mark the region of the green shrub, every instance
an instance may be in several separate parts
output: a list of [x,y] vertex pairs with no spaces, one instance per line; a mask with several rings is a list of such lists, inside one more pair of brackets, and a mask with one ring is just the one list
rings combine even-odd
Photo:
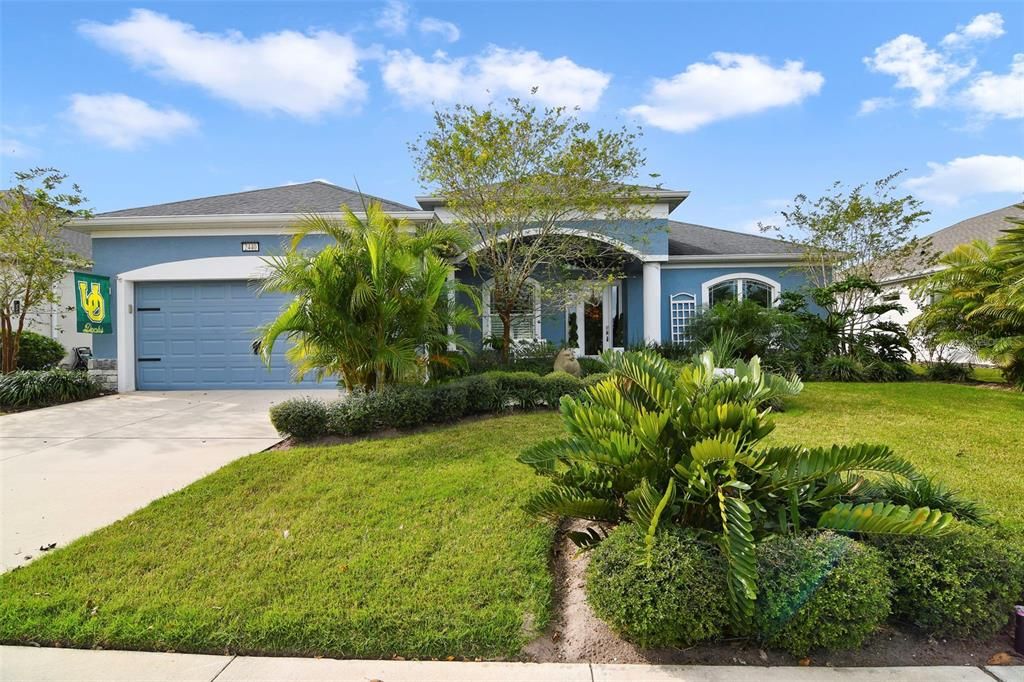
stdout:
[[758,637],[768,645],[780,648],[802,657],[815,649],[833,650],[858,648],[884,622],[890,611],[891,582],[883,559],[874,548],[829,532],[803,536],[778,536],[761,543],[756,550],[760,589],[756,606],[754,624]]
[[962,638],[988,638],[1006,626],[1012,608],[1024,591],[1024,564],[1016,547],[997,532],[967,527],[939,538],[881,538],[873,541],[886,557],[895,586],[893,613],[896,618],[934,636]]
[[642,647],[683,646],[720,637],[729,617],[725,568],[719,553],[713,546],[697,541],[693,535],[678,531],[665,531],[656,536],[649,564],[646,557],[643,533],[631,525],[622,525],[612,532],[609,537],[594,549],[586,575],[586,595],[595,613],[627,638]]
[[913,507],[926,507],[952,513],[954,517],[962,521],[975,524],[984,523],[985,511],[977,502],[962,495],[960,491],[952,488],[934,478],[921,477],[913,480],[887,479],[870,487],[865,496],[877,500],[889,500],[895,504],[904,504]]
[[601,382],[601,381],[610,376],[610,374],[606,372],[601,372],[599,373],[589,374],[583,378],[584,388],[589,387]]
[[842,382],[859,382],[864,381],[868,378],[866,369],[861,362],[854,358],[845,356],[831,356],[824,359],[817,370],[818,377],[822,380]]
[[271,423],[280,434],[287,435],[299,440],[310,440],[324,436],[327,432],[327,405],[322,401],[306,397],[286,400],[271,407],[270,412]]
[[506,407],[511,402],[523,409],[532,409],[543,402],[543,394],[541,376],[528,372],[489,372],[485,375],[494,381],[499,409]]
[[942,382],[961,383],[965,383],[969,381],[973,378],[973,369],[972,365],[945,361],[940,362],[931,363],[926,366],[925,375],[929,380]]
[[867,380],[879,382],[897,382],[910,381],[915,379],[916,375],[911,367],[908,363],[900,361],[890,361],[874,359],[864,364],[865,376]]
[[542,398],[548,406],[557,409],[562,395],[573,395],[578,393],[585,387],[582,380],[565,372],[553,372],[541,378],[540,382]]
[[327,433],[337,436],[344,437],[355,435],[352,425],[352,404],[348,398],[342,398],[327,404],[326,427]]
[[466,414],[483,414],[493,412],[500,408],[499,397],[497,393],[497,387],[493,379],[487,375],[475,375],[458,380],[466,391]]
[[21,370],[0,376],[0,406],[11,408],[26,408],[60,404],[82,400],[98,396],[102,391],[100,385],[85,372],[55,368],[45,370]]
[[67,353],[61,343],[43,335],[28,331],[23,331],[19,342],[16,366],[21,370],[42,370],[52,368],[58,365]]
[[428,409],[428,421],[435,423],[453,422],[463,417],[467,412],[468,391],[465,385],[457,381],[432,387],[428,389],[419,389],[419,393],[425,397],[429,404]]
[[581,369],[581,378],[593,374],[606,372],[607,368],[599,359],[584,357],[580,357],[576,359]]

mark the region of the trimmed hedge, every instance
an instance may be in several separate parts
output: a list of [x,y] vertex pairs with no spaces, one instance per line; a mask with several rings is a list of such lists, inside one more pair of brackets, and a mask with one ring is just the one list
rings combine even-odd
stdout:
[[271,420],[278,432],[302,440],[310,440],[327,435],[348,436],[361,435],[392,428],[408,429],[427,424],[451,423],[467,416],[493,413],[508,409],[558,408],[560,397],[580,392],[587,385],[584,381],[563,372],[553,372],[543,377],[529,372],[489,372],[440,384],[424,386],[395,386],[376,392],[355,392],[344,398],[329,404],[310,398],[289,400],[274,406],[271,411]]
[[43,370],[56,367],[66,355],[65,349],[62,344],[55,340],[43,335],[29,331],[23,331],[19,341],[16,365],[18,370]]
[[648,566],[645,543],[641,532],[634,524],[624,524],[615,529],[593,551],[586,575],[587,598],[595,613],[628,639],[642,647],[685,646],[720,637],[729,620],[725,566],[720,553],[714,546],[698,541],[693,535],[676,529],[663,531],[657,535]]
[[911,624],[923,632],[937,637],[986,638],[994,635],[1007,625],[1014,604],[1024,596],[1024,566],[1017,541],[995,531],[965,526],[953,533],[934,538],[914,537],[884,537],[871,540],[885,556],[894,585],[893,612],[896,619]]
[[826,532],[802,536],[780,536],[761,542],[756,550],[760,590],[757,601],[754,623],[758,637],[768,645],[780,648],[798,656],[804,656],[816,649],[834,650],[859,648],[890,614],[890,597],[893,587],[885,562],[877,550],[847,537]]
[[45,370],[21,370],[0,376],[0,406],[10,408],[32,408],[78,401],[99,396],[102,391],[101,386],[85,372],[56,368]]

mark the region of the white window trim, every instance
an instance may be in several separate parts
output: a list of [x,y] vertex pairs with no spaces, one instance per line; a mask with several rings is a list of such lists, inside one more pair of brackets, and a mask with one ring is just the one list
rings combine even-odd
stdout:
[[[533,293],[534,323],[534,339],[518,339],[513,335],[512,341],[521,340],[543,342],[541,330],[541,300],[540,292],[541,286],[539,282],[531,277],[525,281],[525,286],[531,286]],[[494,278],[484,282],[481,288],[481,293],[483,312],[483,316],[481,328],[482,334],[485,339],[492,336],[492,316],[490,302],[491,295],[494,285]]]
[[771,303],[772,307],[777,306],[782,289],[780,282],[766,276],[754,273],[742,272],[725,274],[702,283],[702,305],[707,308],[710,304],[710,289],[716,285],[730,280],[740,280],[737,285],[737,301],[743,301],[743,285],[742,280],[752,280],[769,286],[771,290]]
[[[687,292],[679,292],[669,297],[670,325],[670,339],[672,343],[679,343],[686,342],[690,339],[687,331],[692,318],[685,317],[685,307],[687,303],[692,303],[692,307],[691,314],[695,316],[697,303],[695,294]],[[678,312],[679,327],[682,332],[679,339],[676,338],[677,314],[677,305],[679,305]]]

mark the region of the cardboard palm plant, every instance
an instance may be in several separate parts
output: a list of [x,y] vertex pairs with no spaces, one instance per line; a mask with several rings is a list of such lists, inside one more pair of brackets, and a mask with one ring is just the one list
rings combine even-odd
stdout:
[[[763,372],[757,358],[718,369],[710,351],[680,370],[652,352],[605,354],[611,375],[577,398],[563,397],[560,408],[567,436],[544,442],[521,453],[519,460],[553,481],[553,485],[530,500],[526,511],[549,518],[573,517],[608,524],[630,522],[642,527],[648,548],[656,542],[658,529],[669,524],[690,528],[716,542],[728,562],[730,602],[738,624],[751,617],[757,595],[755,543],[768,535],[800,532],[804,528],[825,528],[854,533],[935,534],[943,532],[954,520],[950,514],[925,508],[913,509],[883,502],[855,504],[858,490],[866,483],[865,475],[877,473],[917,480],[919,474],[886,446],[862,444],[824,448],[758,445],[775,428],[769,403],[802,390],[802,382]],[[581,547],[593,545],[604,537],[601,525],[571,535]]]

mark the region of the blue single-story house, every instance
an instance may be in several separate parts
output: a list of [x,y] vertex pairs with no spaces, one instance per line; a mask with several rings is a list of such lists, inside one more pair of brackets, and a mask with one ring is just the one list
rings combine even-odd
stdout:
[[[111,277],[116,316],[112,335],[94,338],[94,358],[117,359],[119,391],[145,390],[282,388],[291,385],[290,372],[282,356],[267,370],[253,351],[254,330],[277,314],[285,301],[279,296],[257,296],[253,284],[265,269],[263,258],[281,251],[282,240],[302,214],[337,214],[342,205],[360,213],[366,200],[380,201],[386,212],[418,224],[447,218],[443,197],[417,197],[418,208],[366,195],[324,182],[317,181],[103,213],[75,227],[92,235],[94,273]],[[614,244],[630,255],[621,280],[595,288],[585,299],[562,310],[547,310],[537,293],[513,322],[514,337],[521,341],[546,340],[561,346],[575,327],[578,354],[589,355],[636,342],[671,342],[685,340],[688,322],[699,308],[730,299],[753,299],[772,306],[782,292],[803,286],[800,249],[784,241],[677,221],[670,218],[689,192],[644,187],[644,238],[631,239],[629,226],[610,229],[597,220],[574,225],[573,233]],[[490,316],[486,278],[460,266],[458,279],[482,286],[484,313],[476,339],[501,332]],[[315,249],[318,240],[314,234],[307,241]]]

